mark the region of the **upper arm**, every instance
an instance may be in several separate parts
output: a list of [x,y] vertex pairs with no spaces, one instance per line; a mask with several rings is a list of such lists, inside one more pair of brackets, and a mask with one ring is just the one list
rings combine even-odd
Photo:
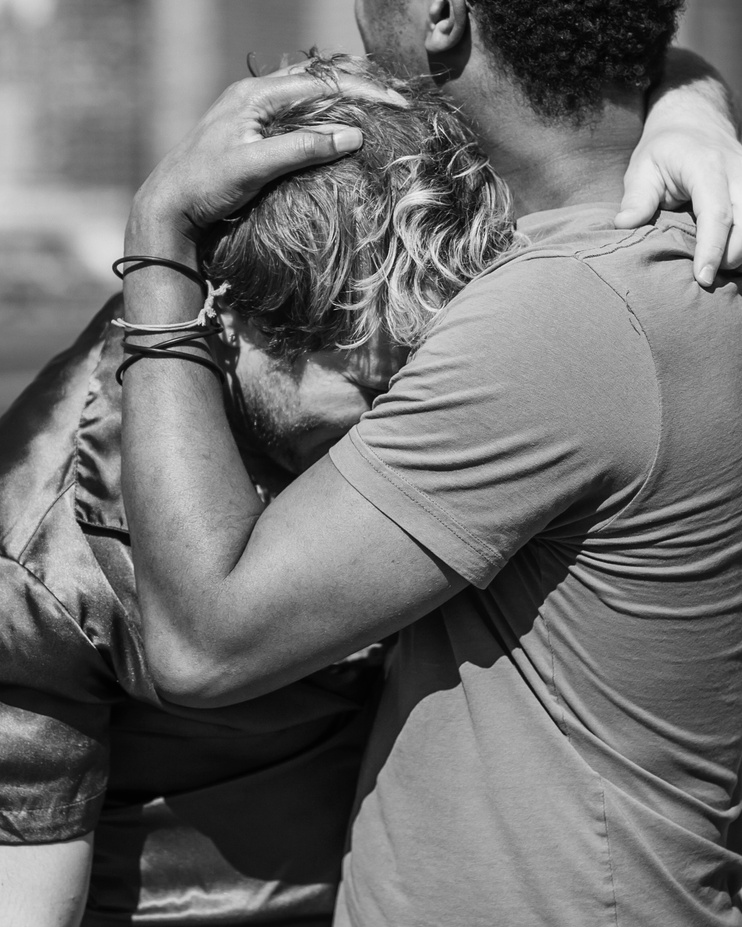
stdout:
[[[432,610],[466,585],[466,581],[373,505],[341,475],[327,456],[286,489],[262,514],[245,553],[220,590],[219,637],[209,633],[213,672],[209,672],[199,640],[188,654],[176,654],[172,639],[151,632],[146,642],[149,659],[164,695],[171,700],[200,707],[232,703],[262,694],[302,677],[384,637]],[[184,665],[193,667],[195,682],[183,676]]]
[[0,923],[17,927],[76,927],[80,924],[86,901],[92,856],[93,840],[92,833],[79,838],[63,842],[39,845],[0,845]]

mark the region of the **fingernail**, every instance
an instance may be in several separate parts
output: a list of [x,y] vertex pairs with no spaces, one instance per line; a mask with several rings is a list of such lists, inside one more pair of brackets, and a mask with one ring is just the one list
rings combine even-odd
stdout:
[[614,219],[614,224],[617,228],[630,229],[638,227],[641,223],[638,219],[636,212],[630,209],[624,209],[617,214]]
[[359,129],[348,127],[339,130],[333,133],[333,142],[336,149],[339,153],[355,151],[363,145],[363,137],[362,133]]
[[711,265],[707,265],[703,267],[698,276],[698,282],[705,287],[710,287],[714,282],[715,276],[714,271]]
[[391,88],[387,88],[387,96],[397,105],[404,108],[408,108],[409,105],[407,100],[398,92]]

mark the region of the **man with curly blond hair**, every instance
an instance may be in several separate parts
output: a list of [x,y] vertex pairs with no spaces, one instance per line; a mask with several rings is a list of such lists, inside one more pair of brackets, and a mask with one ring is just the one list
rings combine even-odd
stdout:
[[[379,650],[372,648],[251,703],[207,711],[182,708],[158,697],[142,653],[139,615],[120,480],[120,389],[115,375],[123,360],[121,329],[108,323],[123,310],[116,297],[67,353],[54,360],[12,407],[0,426],[2,555],[0,658],[0,821],[0,922],[8,927],[67,927],[135,923],[139,925],[327,925],[331,919],[347,822],[381,669]],[[313,62],[314,72],[332,80],[347,68],[394,87],[397,103],[360,103],[339,93],[319,106],[286,107],[265,131],[286,132],[298,126],[351,120],[363,129],[369,145],[347,161],[299,173],[273,186],[248,212],[216,229],[204,251],[205,267],[231,284],[222,300],[224,331],[213,353],[227,380],[226,400],[234,436],[263,498],[268,500],[348,430],[372,404],[440,308],[512,244],[510,198],[470,132],[437,96],[393,80],[371,65],[339,59]],[[62,876],[58,855],[79,848],[86,856],[73,875]]]
[[[365,145],[350,158],[285,177],[268,188],[241,213],[214,227],[201,247],[201,266],[217,286],[228,285],[220,300],[221,316],[238,351],[229,359],[237,374],[231,379],[234,404],[272,457],[295,475],[317,459],[354,423],[384,389],[409,350],[417,348],[444,305],[516,242],[510,192],[492,168],[470,129],[459,118],[451,104],[424,84],[395,79],[370,62],[337,55],[332,59],[314,58],[307,73],[331,83],[340,73],[371,78],[393,89],[408,105],[403,109],[385,102],[361,101],[343,95],[286,107],[262,128],[268,139],[307,126],[345,122],[363,127]],[[357,399],[343,412],[342,395],[350,387]],[[325,379],[344,370],[332,391]]]
[[331,59],[314,58],[305,73],[331,83],[341,73],[371,78],[394,90],[407,105],[401,110],[385,102],[356,100],[346,95],[288,106],[264,125],[262,134],[269,138],[305,127],[342,123],[363,126],[365,145],[350,158],[284,178],[263,192],[242,214],[216,226],[202,247],[202,268],[216,284],[229,283],[220,305],[254,324],[264,335],[271,353],[292,357],[307,351],[352,348],[379,334],[394,345],[410,349],[418,346],[441,308],[514,243],[511,193],[489,164],[473,132],[461,122],[451,103],[419,80],[411,82],[395,79],[367,60],[338,55]]

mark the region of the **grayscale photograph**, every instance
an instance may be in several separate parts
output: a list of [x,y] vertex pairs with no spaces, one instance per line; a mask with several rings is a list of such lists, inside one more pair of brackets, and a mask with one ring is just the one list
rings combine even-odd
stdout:
[[742,0],[0,0],[0,926],[32,927],[742,927]]

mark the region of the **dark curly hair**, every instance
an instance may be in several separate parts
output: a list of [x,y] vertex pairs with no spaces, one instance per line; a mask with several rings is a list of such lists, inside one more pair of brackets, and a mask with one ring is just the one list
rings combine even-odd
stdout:
[[607,88],[620,91],[645,91],[660,74],[667,49],[675,31],[684,0],[471,0],[474,15],[486,46],[494,53],[522,89],[532,107],[548,121],[569,120],[578,125],[601,112]]
[[331,58],[313,57],[308,72],[333,86],[341,73],[357,74],[396,91],[405,103],[360,99],[337,91],[325,99],[289,105],[263,126],[263,135],[272,136],[313,125],[339,123],[361,127],[364,135],[363,148],[346,158],[286,176],[268,187],[237,216],[215,226],[201,248],[203,272],[213,281],[228,282],[230,288],[219,304],[251,322],[266,336],[270,353],[291,358],[303,352],[358,347],[380,330],[394,343],[413,348],[420,343],[441,308],[516,241],[509,190],[493,170],[470,129],[461,122],[453,106],[423,84],[398,80],[370,61],[338,55]]

